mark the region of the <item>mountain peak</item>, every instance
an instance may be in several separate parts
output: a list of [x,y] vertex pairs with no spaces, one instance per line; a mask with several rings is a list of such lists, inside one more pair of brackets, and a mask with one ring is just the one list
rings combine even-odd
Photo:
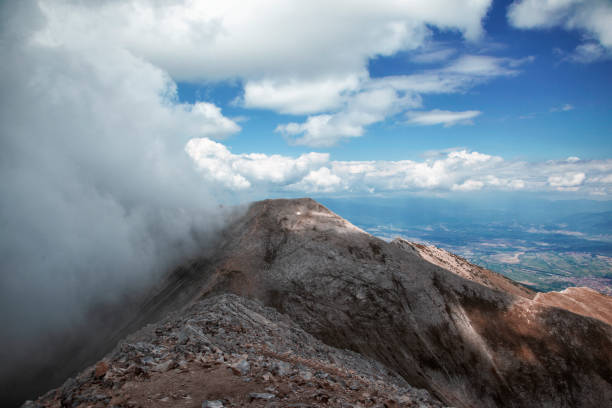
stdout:
[[[317,229],[321,230],[334,229],[339,232],[345,229],[348,231],[357,232],[366,234],[366,232],[360,229],[311,198],[298,198],[296,199],[273,199],[265,200],[253,203],[249,208],[246,217],[258,220],[266,219],[270,222],[275,222],[290,230],[294,230]],[[270,228],[271,226],[266,224],[264,225],[258,225],[259,227]]]

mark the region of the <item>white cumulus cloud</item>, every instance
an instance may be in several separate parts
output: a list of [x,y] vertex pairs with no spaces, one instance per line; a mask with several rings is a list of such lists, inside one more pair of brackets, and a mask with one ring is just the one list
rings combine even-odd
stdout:
[[585,195],[612,195],[612,160],[576,160],[572,157],[565,160],[540,162],[508,161],[501,157],[468,150],[452,150],[431,155],[421,161],[408,160],[390,161],[333,161],[327,153],[309,153],[295,157],[259,154],[232,154],[223,144],[204,138],[190,140],[186,149],[203,176],[236,190],[263,189],[292,193],[352,193],[427,192],[436,193],[482,191],[516,191],[581,193]]
[[80,2],[69,0],[40,1],[49,24],[39,36],[40,41],[57,44],[79,41],[86,45],[92,38],[103,39],[113,44],[119,44],[167,71],[173,78],[184,80],[246,78],[250,79],[309,78],[325,75],[362,72],[368,59],[380,55],[391,55],[402,50],[414,49],[420,46],[430,33],[430,27],[459,32],[472,41],[482,35],[482,20],[490,6],[492,0],[414,0],[407,2],[354,0],[348,8],[345,2],[285,0],[265,0],[254,2],[235,0],[179,0],[175,1],[133,0],[102,2]]
[[390,87],[384,87],[365,90],[354,95],[347,100],[343,110],[335,113],[310,116],[302,123],[293,122],[280,125],[275,129],[284,135],[294,144],[320,147],[333,145],[342,139],[362,136],[365,131],[366,126],[382,121],[388,116],[410,107],[420,106],[420,98],[411,94],[403,95]]
[[[244,87],[236,102],[247,108],[269,109],[283,114],[312,115],[301,122],[282,123],[278,128],[292,143],[315,146],[329,146],[345,138],[361,136],[369,125],[382,121],[404,109],[417,107],[420,99],[417,93],[425,87],[455,91],[488,77],[514,74],[516,70],[503,67],[511,61],[480,56],[461,56],[446,72],[424,73],[426,81],[417,77],[405,78],[405,83],[412,82],[412,90],[387,87],[385,95],[371,89],[377,81],[369,78],[368,63],[373,58],[419,49],[430,39],[434,30],[458,32],[470,42],[483,36],[482,21],[491,5],[491,0],[415,0],[407,2],[355,0],[347,8],[345,3],[316,0],[304,2],[299,0],[247,2],[238,0],[208,1],[184,0],[171,1],[137,0],[102,2],[79,2],[72,0],[38,1],[46,22],[33,39],[40,44],[60,47],[67,46],[93,50],[92,44],[103,43],[122,49],[168,73],[175,81],[234,81]],[[453,53],[443,49],[435,55],[421,56],[421,61],[443,61]],[[381,99],[382,107],[358,106],[365,95]]]
[[559,188],[576,187],[581,185],[584,181],[586,177],[585,173],[579,172],[571,172],[563,174],[548,177],[548,182],[550,186]]
[[576,49],[565,58],[578,62],[591,62],[612,56],[612,3],[608,0],[518,0],[511,4],[508,10],[508,21],[517,28],[528,29],[548,28],[558,26],[570,30],[578,29],[589,35],[594,42],[588,42],[578,45]]
[[[291,122],[277,126],[276,131],[285,135],[291,143],[316,147],[331,146],[344,139],[361,136],[365,133],[367,126],[380,122],[399,113],[422,106],[421,94],[453,93],[462,92],[476,85],[497,77],[518,75],[520,66],[531,61],[531,58],[514,59],[472,55],[464,55],[450,62],[444,68],[427,70],[417,74],[371,78],[363,75],[357,83],[350,82],[351,88],[336,92],[330,87],[335,96],[329,98],[330,106],[335,105],[340,101],[340,106],[328,113],[308,116],[303,122]],[[408,112],[409,121],[418,124],[442,124],[449,126],[456,124],[466,124],[482,112],[476,111],[455,112],[436,110],[426,112]],[[281,89],[277,89],[281,96],[270,97],[270,101],[291,99]],[[281,108],[284,112],[303,109],[298,105],[289,105]],[[308,89],[308,84],[304,83],[298,89]],[[322,106],[324,101],[313,105]]]

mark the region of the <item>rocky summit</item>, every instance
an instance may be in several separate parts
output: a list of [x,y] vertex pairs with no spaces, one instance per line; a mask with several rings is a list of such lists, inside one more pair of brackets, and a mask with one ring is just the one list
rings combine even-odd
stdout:
[[214,407],[236,406],[321,407],[401,407],[424,406],[487,407],[612,407],[612,298],[582,288],[540,295],[498,274],[476,266],[445,251],[400,240],[386,242],[359,229],[311,199],[261,201],[251,205],[246,214],[231,224],[219,237],[216,248],[172,271],[143,301],[129,327],[147,326],[124,340],[102,360],[26,406],[114,406],[118,407],[157,406]]

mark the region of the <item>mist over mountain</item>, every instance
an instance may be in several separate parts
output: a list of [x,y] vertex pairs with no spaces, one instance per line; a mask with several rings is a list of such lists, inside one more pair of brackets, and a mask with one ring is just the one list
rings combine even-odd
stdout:
[[[45,377],[57,376],[58,356],[78,355],[81,349],[96,348],[106,341],[97,338],[109,335],[105,328],[113,319],[114,305],[150,287],[169,268],[207,247],[211,238],[230,216],[216,201],[225,195],[218,187],[204,183],[194,171],[182,149],[189,131],[177,131],[193,126],[195,114],[168,104],[175,92],[173,82],[161,71],[111,44],[100,44],[94,53],[87,47],[69,46],[46,46],[34,38],[48,23],[39,3],[30,1],[1,3],[0,8],[0,86],[2,90],[0,152],[0,326],[0,386],[3,395],[28,385],[30,373],[47,366]],[[198,135],[205,122],[196,118]]]

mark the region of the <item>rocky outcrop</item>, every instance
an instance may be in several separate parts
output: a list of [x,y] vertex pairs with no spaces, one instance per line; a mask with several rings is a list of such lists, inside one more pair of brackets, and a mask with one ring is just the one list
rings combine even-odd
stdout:
[[500,274],[471,263],[465,259],[438,247],[411,242],[401,238],[397,238],[390,243],[392,243],[417,254],[427,261],[467,279],[488,287],[515,295],[532,299],[535,297],[536,293],[532,290]]
[[27,402],[25,407],[101,406],[134,407],[312,407],[324,406],[335,407],[383,406],[388,407],[443,407],[428,391],[411,388],[404,379],[379,363],[352,352],[327,346],[301,329],[287,317],[254,301],[231,295],[220,295],[196,303],[180,313],[172,314],[158,323],[144,328],[120,343],[115,350],[98,363],[36,401]]
[[[310,335],[330,346],[346,349],[380,363],[414,387],[424,388],[444,403],[458,407],[579,407],[612,406],[612,327],[603,321],[534,300],[532,291],[482,269],[464,270],[465,264],[459,259],[449,259],[433,251],[418,251],[399,242],[388,243],[364,232],[309,198],[296,200],[269,200],[253,204],[244,217],[232,224],[220,237],[218,245],[209,255],[192,261],[170,274],[144,304],[132,326],[156,320],[168,312],[226,292],[257,300],[281,313]],[[290,350],[297,352],[300,347],[293,345]],[[274,392],[259,389],[252,392]]]

